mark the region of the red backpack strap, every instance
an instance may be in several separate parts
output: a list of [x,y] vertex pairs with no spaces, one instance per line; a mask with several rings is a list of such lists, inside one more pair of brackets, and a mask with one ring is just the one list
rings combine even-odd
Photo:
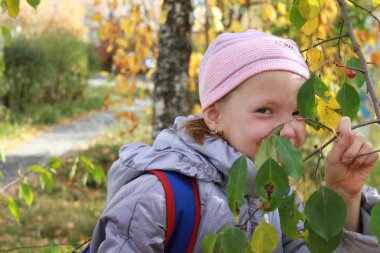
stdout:
[[152,170],[147,172],[157,176],[161,182],[163,186],[165,192],[166,202],[166,221],[167,227],[166,225],[165,240],[164,244],[166,247],[169,240],[167,239],[170,238],[174,228],[175,216],[175,211],[174,196],[168,180],[166,176],[163,172],[164,171],[156,170]]

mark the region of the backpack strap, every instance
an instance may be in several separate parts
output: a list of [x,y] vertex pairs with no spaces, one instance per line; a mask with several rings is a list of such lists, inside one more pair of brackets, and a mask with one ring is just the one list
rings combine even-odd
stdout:
[[190,253],[193,251],[197,237],[200,220],[200,203],[198,187],[195,179],[173,171],[152,170],[147,172],[157,176],[160,180],[164,188],[166,199],[166,229],[164,246],[165,244],[165,253]]

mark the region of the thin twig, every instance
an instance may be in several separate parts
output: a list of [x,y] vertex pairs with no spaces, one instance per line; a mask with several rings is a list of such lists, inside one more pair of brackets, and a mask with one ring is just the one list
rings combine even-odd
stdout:
[[345,22],[347,29],[348,34],[353,46],[353,50],[357,55],[358,56],[363,68],[364,68],[364,72],[363,74],[365,78],[367,89],[367,90],[370,94],[374,109],[375,113],[377,119],[380,119],[379,100],[373,87],[374,87],[370,78],[369,75],[367,64],[367,60],[366,60],[358,42],[353,30],[352,24],[349,17],[347,9],[347,5],[344,0],[337,0],[339,4],[343,18]]
[[348,37],[348,34],[344,34],[333,38],[327,39],[315,44],[312,46],[308,48],[304,49],[300,51],[302,53],[311,49],[318,46],[331,41],[343,38],[344,37]]
[[377,149],[377,150],[370,152],[366,153],[358,154],[354,157],[349,159],[344,160],[340,160],[339,162],[344,163],[349,163],[356,159],[360,157],[365,156],[379,152],[380,152],[380,149]]
[[[373,12],[369,10],[358,4],[352,0],[346,0],[350,2],[354,5],[354,6],[365,11],[373,17],[379,24],[380,26],[380,20],[372,13]],[[375,10],[377,8],[376,6]]]
[[70,253],[74,253],[79,249],[80,249],[89,242],[90,242],[92,238],[87,239],[85,242],[84,242],[81,244]]
[[[338,49],[338,50],[339,59],[343,59],[342,58],[340,50],[340,43],[342,39],[343,38],[339,38],[338,41],[337,45]],[[340,33],[338,34],[342,35],[343,28],[344,24],[344,20],[342,19],[340,30]]]
[[[305,158],[304,157],[303,162],[307,161],[309,159],[320,152],[320,150],[322,150],[337,138],[338,137],[334,136],[319,148],[317,149]],[[374,119],[376,120],[372,120],[359,124],[356,125],[351,128],[353,130],[357,128],[372,124],[380,124],[380,119]]]
[[241,229],[245,230],[246,228],[246,226],[250,219],[255,215],[258,210],[260,210],[260,209],[258,206],[257,208],[248,218],[240,227]]

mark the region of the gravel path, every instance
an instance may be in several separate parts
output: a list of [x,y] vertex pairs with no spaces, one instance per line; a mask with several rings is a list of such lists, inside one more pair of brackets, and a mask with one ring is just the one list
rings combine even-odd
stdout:
[[[112,111],[105,112],[97,112],[89,115],[69,124],[52,127],[49,131],[43,132],[36,136],[33,140],[23,143],[15,149],[6,153],[6,163],[0,162],[0,169],[5,177],[0,178],[0,192],[11,182],[18,177],[18,171],[24,172],[26,167],[33,164],[42,165],[48,161],[50,157],[57,156],[62,156],[67,153],[82,149],[92,143],[98,137],[104,133],[116,120]],[[120,108],[119,110],[125,110],[133,112],[139,111],[145,109],[147,105],[151,104],[151,100],[136,100],[134,106]]]

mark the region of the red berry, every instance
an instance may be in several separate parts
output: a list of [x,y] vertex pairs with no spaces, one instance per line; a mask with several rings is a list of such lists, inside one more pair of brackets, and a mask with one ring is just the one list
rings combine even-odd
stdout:
[[347,77],[350,78],[354,78],[356,76],[356,72],[353,70],[347,70],[346,73]]

